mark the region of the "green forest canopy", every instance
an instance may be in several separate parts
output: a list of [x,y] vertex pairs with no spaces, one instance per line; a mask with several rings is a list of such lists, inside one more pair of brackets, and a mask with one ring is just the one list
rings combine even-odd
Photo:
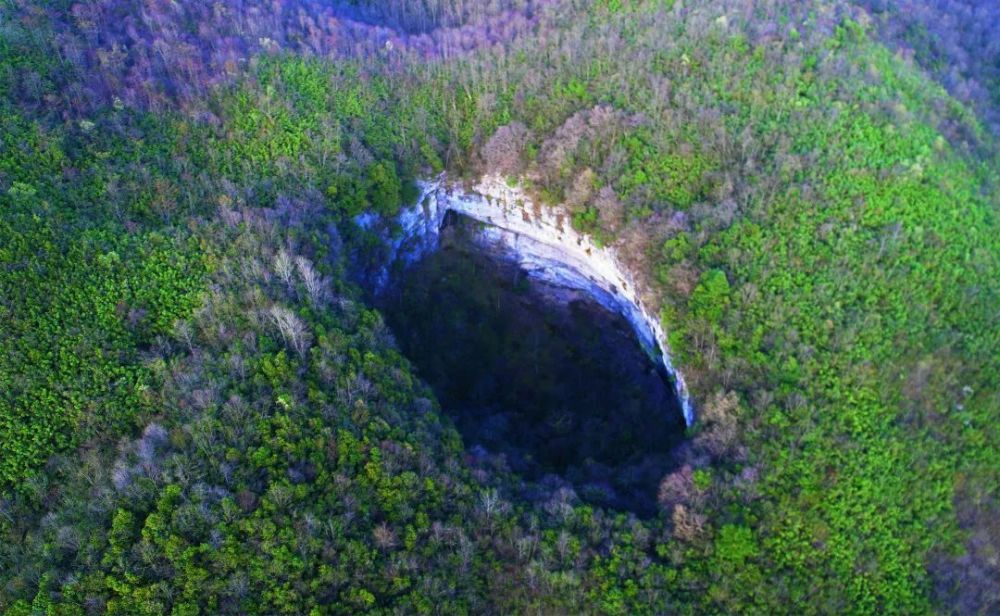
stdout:
[[[0,48],[0,517],[0,610],[10,614],[307,613],[862,613],[989,612],[998,606],[996,580],[1000,334],[996,140],[974,112],[890,46],[857,8],[840,2],[775,3],[749,10],[739,3],[568,1],[465,9],[442,2],[344,7],[333,22],[314,19],[311,4],[233,13],[181,2],[172,10],[119,3],[4,3]],[[564,489],[527,501],[522,480],[501,465],[468,463],[461,439],[348,277],[349,255],[371,248],[350,217],[370,208],[388,214],[414,199],[413,180],[444,169],[458,179],[501,168],[544,202],[566,204],[579,227],[618,247],[660,300],[665,328],[700,409],[686,466],[660,485],[661,512],[649,521],[585,505]],[[269,37],[198,39],[197,18],[224,28],[258,28]],[[380,20],[410,34],[389,45],[365,29]],[[319,35],[324,27],[342,27],[335,44]]]

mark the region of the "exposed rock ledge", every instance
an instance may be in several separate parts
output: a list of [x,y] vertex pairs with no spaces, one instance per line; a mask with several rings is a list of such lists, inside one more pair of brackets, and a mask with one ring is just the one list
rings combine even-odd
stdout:
[[[675,368],[670,357],[665,333],[655,310],[650,310],[643,302],[633,277],[621,263],[612,247],[599,247],[587,236],[573,230],[564,211],[556,207],[542,207],[535,204],[519,189],[510,187],[502,178],[486,175],[468,192],[449,184],[443,175],[434,180],[419,182],[421,197],[417,204],[403,209],[396,220],[403,231],[385,240],[390,250],[389,260],[372,281],[377,291],[388,283],[390,267],[395,263],[407,264],[438,248],[439,234],[448,212],[453,211],[484,223],[476,240],[487,243],[499,254],[517,262],[530,276],[556,286],[584,291],[604,307],[623,315],[632,326],[645,350],[663,366],[674,382],[687,425],[691,426],[695,419],[693,406],[682,375]],[[375,214],[369,213],[358,217],[355,222],[364,227],[370,227],[379,221]]]

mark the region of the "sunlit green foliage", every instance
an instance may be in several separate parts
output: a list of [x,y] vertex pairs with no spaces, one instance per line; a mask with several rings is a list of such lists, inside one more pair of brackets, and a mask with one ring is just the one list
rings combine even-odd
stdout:
[[188,314],[198,304],[202,267],[194,246],[180,238],[152,232],[133,234],[111,222],[94,225],[80,219],[77,210],[66,201],[54,168],[67,164],[57,133],[43,138],[37,125],[29,127],[11,113],[6,136],[13,146],[0,165],[13,180],[0,199],[0,260],[6,265],[0,272],[0,317],[4,324],[0,334],[0,434],[4,454],[0,459],[0,485],[16,486],[51,454],[70,448],[104,430],[125,430],[149,408],[146,391],[151,385],[148,372],[138,364],[138,352],[171,329],[175,320]]

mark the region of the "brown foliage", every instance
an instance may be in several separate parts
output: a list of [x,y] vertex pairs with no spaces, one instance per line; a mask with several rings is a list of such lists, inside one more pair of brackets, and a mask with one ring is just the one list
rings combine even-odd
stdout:
[[672,516],[672,520],[674,528],[674,536],[684,541],[694,541],[702,534],[707,520],[705,516],[694,512],[690,510],[683,504],[674,505]]
[[373,528],[373,537],[376,544],[377,545],[384,550],[389,550],[396,546],[396,537],[394,531],[384,522]]
[[521,155],[530,133],[527,128],[519,122],[513,122],[507,125],[499,127],[492,137],[481,147],[481,156],[485,165],[487,173],[493,173],[503,176],[513,176],[519,174],[522,168]]
[[725,393],[718,392],[711,396],[703,406],[700,413],[700,419],[708,428],[698,436],[698,444],[713,456],[721,456],[729,452],[736,440],[738,433],[739,398],[735,392],[730,391]]
[[690,465],[684,465],[683,467],[665,476],[660,484],[658,494],[658,501],[663,509],[669,511],[677,505],[685,503],[689,501],[694,488],[693,484],[692,469]]

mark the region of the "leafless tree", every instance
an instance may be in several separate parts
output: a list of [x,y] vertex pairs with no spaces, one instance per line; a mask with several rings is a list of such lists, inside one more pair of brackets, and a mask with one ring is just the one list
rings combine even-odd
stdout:
[[328,281],[318,274],[315,270],[311,261],[304,257],[300,256],[295,258],[295,261],[299,274],[310,300],[314,306],[318,306],[324,304],[328,296]]
[[488,521],[492,519],[493,514],[498,511],[500,504],[500,500],[499,495],[496,489],[490,488],[480,493],[480,506]]
[[286,286],[291,291],[292,276],[294,271],[292,259],[288,252],[282,249],[274,256],[274,264],[275,272]]
[[736,393],[730,391],[726,393],[718,392],[711,397],[703,407],[701,413],[701,419],[709,427],[699,438],[699,444],[704,447],[713,455],[720,456],[726,453],[736,440],[738,433],[738,424],[737,417],[739,410],[739,400]]
[[298,353],[303,358],[311,343],[311,336],[301,319],[289,309],[279,305],[273,305],[267,313],[279,331],[287,345]]
[[499,127],[492,137],[482,147],[481,153],[487,172],[495,173],[503,176],[516,175],[521,171],[521,154],[526,142],[529,133],[527,128],[519,122],[513,122],[507,125]]
[[685,541],[692,541],[702,534],[706,520],[705,516],[692,511],[682,504],[679,504],[674,507],[672,515],[672,520],[674,527],[674,535],[678,538]]
[[387,551],[392,549],[396,544],[396,537],[394,531],[384,522],[374,528],[373,535],[375,543],[382,549]]
[[184,343],[190,353],[194,353],[193,343],[194,339],[194,336],[189,323],[183,320],[177,320],[174,325],[174,337],[178,340]]
[[685,465],[676,471],[665,476],[660,484],[658,494],[658,501],[664,509],[670,510],[676,505],[685,503],[689,501],[693,488],[693,479],[692,470],[689,465]]

